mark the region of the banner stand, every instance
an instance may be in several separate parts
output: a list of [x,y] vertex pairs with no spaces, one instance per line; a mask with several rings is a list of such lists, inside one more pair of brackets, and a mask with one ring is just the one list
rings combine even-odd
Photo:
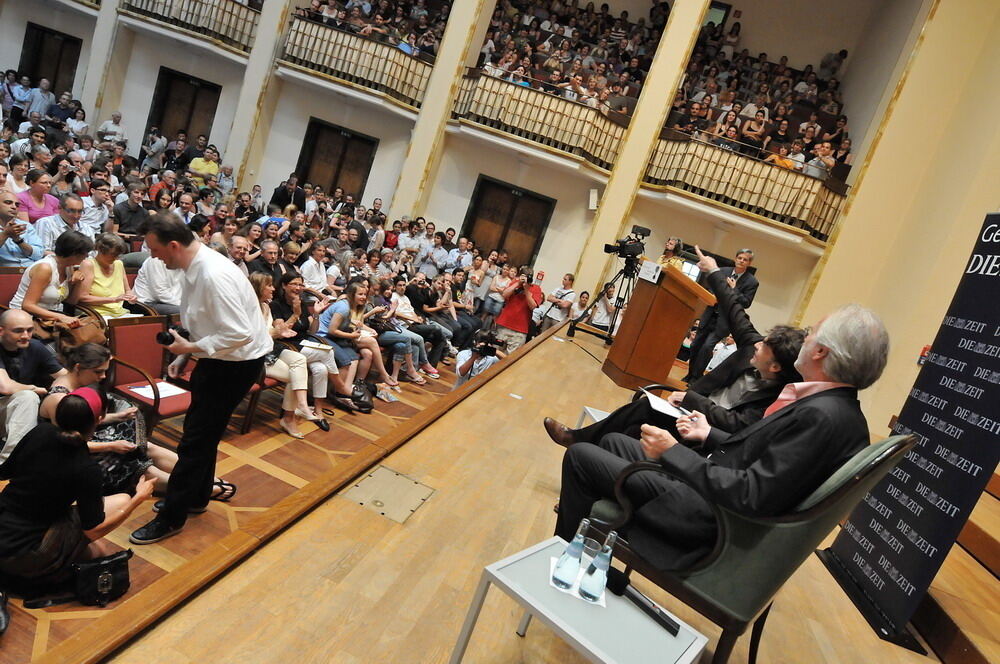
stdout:
[[848,571],[832,548],[815,551],[818,557],[877,635],[884,640],[922,655],[928,655],[927,651],[912,632],[910,626],[904,625],[900,630],[880,611],[876,603],[870,599]]

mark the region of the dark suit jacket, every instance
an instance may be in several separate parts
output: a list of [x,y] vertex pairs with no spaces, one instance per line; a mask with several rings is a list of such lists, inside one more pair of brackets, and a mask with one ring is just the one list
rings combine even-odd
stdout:
[[[736,301],[745,309],[750,307],[754,299],[759,286],[759,282],[754,275],[747,271],[738,279],[735,291]],[[729,330],[718,304],[706,309],[703,314],[700,329],[707,330],[715,329],[717,334],[722,338],[729,334]],[[710,277],[722,273],[722,284],[725,285],[725,279],[735,275],[735,267],[722,268]]]
[[714,545],[717,527],[708,504],[702,495],[721,507],[746,515],[769,516],[787,513],[813,491],[850,457],[869,443],[869,431],[854,388],[834,388],[799,400],[732,435],[721,444],[711,445],[701,453],[681,445],[675,446],[662,455],[660,462],[670,472],[697,487],[696,491],[680,480],[669,480],[662,493],[642,506],[627,529],[629,540],[634,549],[660,570],[688,566],[706,555]]
[[732,331],[737,350],[712,371],[692,383],[682,403],[684,408],[701,412],[706,415],[710,424],[727,432],[735,432],[760,419],[764,411],[777,397],[785,384],[775,381],[747,393],[729,409],[719,406],[707,396],[719,389],[729,386],[743,374],[754,369],[750,363],[755,351],[755,345],[764,338],[753,326],[737,291],[729,288],[726,279],[732,270],[720,270],[708,275],[707,284],[717,298],[717,307],[720,317]]
[[275,189],[268,204],[278,205],[282,210],[290,204],[294,204],[299,211],[305,211],[306,199],[304,190],[300,187],[295,188],[294,193],[290,193],[285,185],[281,185]]
[[271,276],[273,280],[273,284],[277,287],[281,276],[287,272],[294,272],[294,268],[290,269],[284,260],[280,259],[273,265],[268,263],[260,257],[251,262],[247,263],[248,270],[251,274],[257,272],[267,274]]

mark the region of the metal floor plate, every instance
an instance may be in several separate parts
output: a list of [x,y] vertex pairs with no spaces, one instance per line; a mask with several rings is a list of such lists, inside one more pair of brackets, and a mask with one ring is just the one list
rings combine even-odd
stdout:
[[341,494],[345,498],[398,523],[404,523],[435,491],[411,478],[383,466],[378,466]]

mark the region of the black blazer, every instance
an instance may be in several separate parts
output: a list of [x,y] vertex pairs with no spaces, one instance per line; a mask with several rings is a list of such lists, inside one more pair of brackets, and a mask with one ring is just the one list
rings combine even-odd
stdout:
[[[686,409],[699,411],[706,415],[710,424],[727,432],[735,432],[760,419],[764,411],[777,397],[784,384],[775,380],[748,392],[729,409],[721,407],[706,396],[732,384],[743,374],[752,369],[750,362],[754,354],[756,344],[764,338],[754,327],[737,292],[727,286],[726,278],[732,272],[720,269],[708,275],[707,284],[718,300],[716,305],[720,318],[731,330],[737,350],[712,371],[693,382],[686,393],[681,405]],[[741,280],[752,275],[745,274]]]
[[706,555],[714,545],[717,527],[705,496],[721,507],[746,515],[771,516],[786,513],[812,492],[849,458],[869,443],[869,430],[853,387],[831,389],[801,399],[730,436],[718,445],[709,444],[699,452],[678,444],[663,454],[659,462],[670,472],[697,487],[698,492],[680,480],[669,480],[660,494],[640,508],[627,528],[628,538],[634,549],[659,569],[686,567]]
[[[760,283],[753,274],[747,271],[739,278],[735,289],[729,289],[735,291],[736,301],[745,309],[750,307],[754,299]],[[718,336],[724,337],[730,332],[718,303],[708,308],[703,312],[701,329],[715,329]],[[726,285],[724,279],[735,276],[735,267],[726,267],[709,276],[714,276],[720,273],[723,274],[721,284]]]

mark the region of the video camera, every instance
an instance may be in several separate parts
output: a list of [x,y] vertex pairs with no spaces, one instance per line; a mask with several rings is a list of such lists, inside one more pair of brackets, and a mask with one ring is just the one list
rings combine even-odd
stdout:
[[621,258],[636,258],[644,253],[645,249],[643,240],[651,234],[650,229],[637,225],[633,225],[630,236],[617,240],[614,244],[604,244],[604,252],[608,254],[614,254]]

